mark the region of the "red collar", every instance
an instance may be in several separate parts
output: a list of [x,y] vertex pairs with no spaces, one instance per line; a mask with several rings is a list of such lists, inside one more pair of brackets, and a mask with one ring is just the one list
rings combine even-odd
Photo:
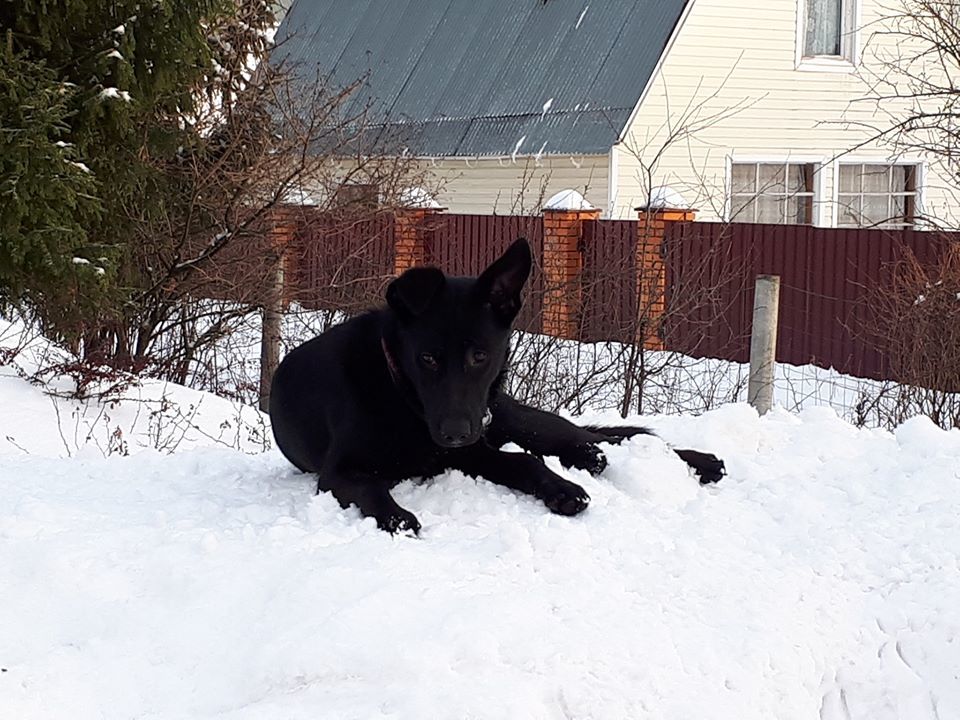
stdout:
[[401,371],[397,363],[395,358],[389,349],[385,338],[381,335],[381,347],[391,379],[398,393],[416,414],[422,417],[423,413],[422,406],[412,384]]

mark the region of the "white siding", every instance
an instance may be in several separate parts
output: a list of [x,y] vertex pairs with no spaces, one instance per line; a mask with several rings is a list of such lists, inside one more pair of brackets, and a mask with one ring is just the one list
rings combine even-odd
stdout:
[[564,189],[576,189],[594,206],[606,210],[608,194],[608,156],[557,157],[543,157],[539,162],[531,157],[488,159],[451,158],[421,161],[422,168],[427,172],[429,188],[438,187],[436,197],[439,203],[453,213],[498,214],[519,214],[538,213],[542,203],[555,193]]
[[[889,150],[875,144],[852,150],[872,134],[855,123],[890,124],[876,113],[863,75],[869,75],[873,44],[863,54],[857,72],[805,71],[797,67],[798,17],[803,11],[803,0],[692,0],[693,5],[621,144],[615,147],[617,175],[613,217],[634,217],[633,207],[643,204],[651,187],[667,185],[680,192],[704,220],[723,218],[730,161],[786,160],[823,164],[817,179],[818,205],[814,214],[817,224],[835,224],[834,181],[837,159],[844,151],[853,151],[843,160],[888,160]],[[924,212],[948,220],[952,203],[935,166],[924,167],[922,197]],[[877,0],[863,0],[857,12],[859,28],[868,27],[878,18],[882,8]],[[862,51],[872,30],[860,30],[856,42]],[[907,156],[900,161],[923,159]],[[884,113],[896,110],[887,104]]]

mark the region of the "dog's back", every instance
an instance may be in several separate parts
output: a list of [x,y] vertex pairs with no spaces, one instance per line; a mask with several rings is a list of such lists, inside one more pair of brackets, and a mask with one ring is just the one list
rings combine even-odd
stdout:
[[352,318],[294,349],[282,361],[273,378],[270,397],[270,413],[275,439],[280,450],[298,468],[307,472],[320,472],[331,440],[331,425],[335,422],[355,424],[364,417],[357,413],[358,408],[369,407],[380,401],[389,403],[388,390],[384,385],[379,339],[381,320],[377,311]]

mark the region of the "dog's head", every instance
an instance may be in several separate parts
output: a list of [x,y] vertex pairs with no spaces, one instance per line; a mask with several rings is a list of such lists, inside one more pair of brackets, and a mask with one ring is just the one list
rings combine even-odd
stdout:
[[472,444],[480,438],[491,389],[504,369],[508,354],[511,325],[521,307],[521,294],[531,268],[530,250],[526,240],[519,239],[477,278],[448,278],[437,268],[412,268],[397,278],[387,287],[386,300],[395,320],[389,338],[390,358],[416,394],[432,439],[441,447],[457,447]]

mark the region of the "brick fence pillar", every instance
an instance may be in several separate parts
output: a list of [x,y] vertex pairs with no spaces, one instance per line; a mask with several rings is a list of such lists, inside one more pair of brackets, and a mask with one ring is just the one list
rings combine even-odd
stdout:
[[596,220],[600,215],[600,209],[578,210],[543,209],[543,267],[545,284],[542,330],[544,334],[566,339],[576,339],[578,335],[578,319],[581,301],[580,275],[583,268],[581,242],[583,221]]
[[412,207],[410,208],[399,208],[394,211],[395,221],[395,239],[394,272],[396,276],[408,269],[417,266],[421,266],[427,264],[426,230],[431,218],[443,211],[443,208],[426,208]]
[[275,285],[273,290],[280,289],[280,299],[283,305],[287,305],[296,289],[291,284],[294,279],[291,275],[292,269],[290,265],[295,261],[291,255],[296,255],[297,248],[295,244],[297,233],[303,220],[303,212],[300,206],[279,205],[271,211],[268,222],[267,239],[267,247],[278,255],[278,264],[274,281]]
[[664,240],[669,224],[676,222],[691,222],[695,220],[696,210],[669,208],[653,208],[641,207],[635,209],[638,214],[636,261],[639,324],[637,342],[643,344],[644,349],[663,350],[662,325],[665,308],[666,278],[664,254]]

